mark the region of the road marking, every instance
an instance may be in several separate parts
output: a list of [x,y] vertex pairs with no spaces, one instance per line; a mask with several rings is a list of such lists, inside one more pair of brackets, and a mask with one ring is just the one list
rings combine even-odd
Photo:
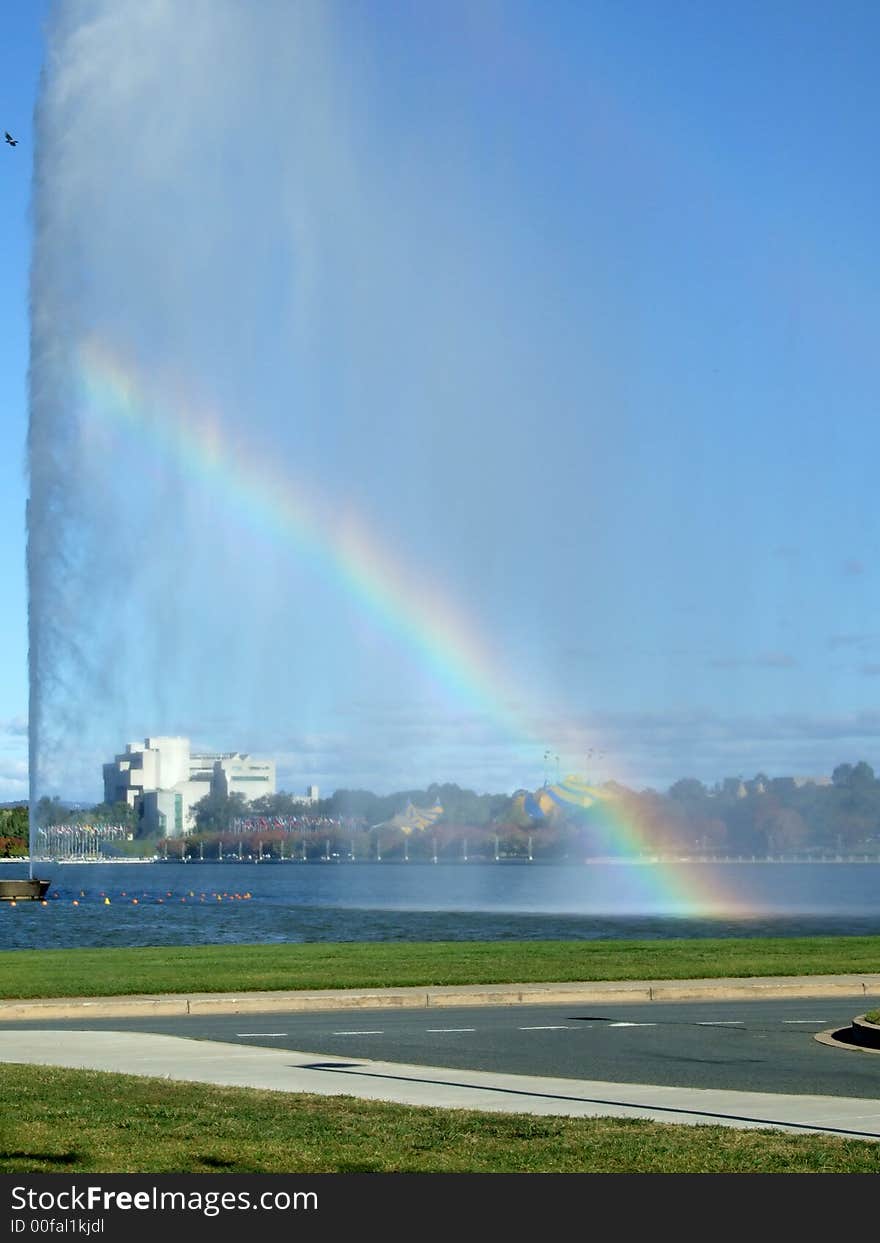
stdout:
[[546,1030],[569,1030],[570,1028],[566,1025],[549,1025],[545,1026],[524,1026],[519,1028],[519,1030],[526,1031],[531,1031],[535,1030],[539,1031]]
[[783,1020],[782,1023],[793,1024],[822,1024],[828,1021],[824,1019],[818,1020],[805,1020]]
[[653,1022],[638,1022],[618,1021],[616,1022],[612,1022],[607,1025],[610,1027],[633,1027],[656,1026],[657,1024]]
[[696,1025],[743,1025],[744,1021],[738,1020],[725,1020],[721,1021],[698,1021]]
[[448,1029],[425,1029],[429,1033],[459,1033],[474,1032],[477,1030],[473,1028],[460,1028],[456,1029],[450,1028]]
[[236,1036],[240,1038],[249,1037],[286,1037],[288,1033],[284,1032],[277,1033],[259,1032],[251,1032],[247,1033],[236,1033]]
[[384,1034],[382,1030],[352,1030],[348,1031],[336,1031],[331,1034],[337,1036],[353,1036],[379,1034]]

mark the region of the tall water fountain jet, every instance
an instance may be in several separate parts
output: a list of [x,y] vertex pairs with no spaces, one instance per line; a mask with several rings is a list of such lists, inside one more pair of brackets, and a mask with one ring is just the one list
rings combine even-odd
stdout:
[[[553,462],[554,510],[518,504],[524,470],[539,483],[551,409],[574,401],[586,364],[570,376],[563,356],[572,346],[551,293],[560,272],[538,261],[514,168],[484,176],[497,103],[483,88],[484,59],[498,33],[455,6],[439,52],[422,37],[421,17],[405,4],[378,15],[333,2],[244,4],[231,0],[69,0],[53,9],[37,116],[31,321],[28,542],[31,808],[47,796],[98,801],[102,761],[147,734],[181,734],[209,747],[272,754],[282,785],[362,785],[381,791],[448,779],[495,791],[530,783],[542,748],[584,688],[562,654],[583,631],[585,600],[570,589],[564,614],[523,588],[531,567],[554,568],[554,532],[583,524],[577,425],[568,428],[565,455]],[[529,669],[525,689],[505,671]]]

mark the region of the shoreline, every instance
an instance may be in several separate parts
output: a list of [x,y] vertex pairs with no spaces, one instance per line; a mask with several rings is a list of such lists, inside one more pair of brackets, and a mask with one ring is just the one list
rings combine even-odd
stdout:
[[0,859],[0,865],[36,866],[133,865],[227,865],[329,864],[333,865],[431,867],[440,865],[475,866],[666,866],[679,864],[702,865],[816,865],[835,864],[880,865],[880,857],[863,854],[815,858],[788,856],[684,856],[660,855],[641,857],[598,856],[581,859],[499,859],[472,857],[466,860],[457,858],[439,860],[427,859],[420,860],[391,858],[377,859],[350,859],[319,856],[310,859],[263,856],[240,857],[231,854],[220,858],[207,859],[195,857],[169,858],[162,856],[147,858],[124,858],[116,857],[51,859],[23,856]]

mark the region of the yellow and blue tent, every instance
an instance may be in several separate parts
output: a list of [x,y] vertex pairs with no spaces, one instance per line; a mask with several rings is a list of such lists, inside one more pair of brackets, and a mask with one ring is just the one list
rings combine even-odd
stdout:
[[524,812],[533,820],[539,820],[547,818],[559,811],[566,812],[588,809],[606,797],[602,790],[591,785],[578,776],[570,775],[559,782],[552,784],[546,784],[533,793],[525,792],[518,796],[517,802]]

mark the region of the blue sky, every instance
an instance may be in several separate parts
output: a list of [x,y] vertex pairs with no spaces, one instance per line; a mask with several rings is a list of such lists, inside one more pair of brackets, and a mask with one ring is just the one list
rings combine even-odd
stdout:
[[3,470],[0,491],[0,646],[0,799],[20,796],[26,771],[27,679],[27,615],[25,569],[25,445],[27,422],[28,315],[27,286],[30,251],[29,208],[33,149],[32,117],[43,53],[41,27],[46,5],[36,2],[11,6],[4,16],[7,34],[0,47],[0,95],[2,99],[2,127],[20,141],[15,149],[5,146],[1,179],[4,222],[0,244],[3,278],[0,289],[0,461]]
[[[70,237],[95,259],[83,325],[100,323],[121,270],[130,296],[118,332],[220,402],[253,403],[252,436],[350,503],[403,564],[426,567],[537,703],[548,747],[581,767],[571,720],[582,721],[611,757],[602,775],[661,787],[683,775],[826,774],[841,760],[874,759],[879,729],[880,646],[875,469],[877,456],[878,178],[874,152],[880,88],[874,62],[880,16],[875,4],[751,3],[409,3],[310,6],[313,26],[293,32],[283,5],[268,4],[237,64],[192,69],[192,83],[168,82],[181,119],[216,107],[235,143],[204,155],[185,132],[168,141],[173,194],[137,164],[144,123],[136,111],[130,144],[88,97],[88,64],[75,82],[83,131],[61,132],[62,145],[80,139],[96,197],[78,191]],[[235,738],[210,727],[206,743],[277,751],[289,783],[401,785],[435,778],[506,789],[541,779],[540,744],[506,753],[490,721],[466,720],[481,741],[469,754],[460,739],[463,706],[380,631],[365,638],[353,605],[286,562],[286,595],[261,587],[266,645],[282,650],[296,592],[307,593],[321,622],[300,618],[296,647],[339,676],[319,688],[286,681],[271,712],[295,698],[303,728],[265,729],[265,712],[231,709]],[[31,127],[46,6],[31,3],[8,15],[3,50],[3,122],[22,142],[3,151],[2,393],[0,523],[0,799],[23,792],[27,702],[23,516]],[[214,297],[159,308],[149,245],[107,235],[128,212],[190,220],[187,192],[209,185],[224,198],[222,229],[248,270],[224,255],[223,279],[260,328],[240,353],[216,348],[226,330]],[[105,47],[123,84],[165,46],[170,8],[157,0],[140,7],[140,52],[124,43],[126,2]],[[312,49],[298,96],[270,39],[271,22]],[[163,723],[120,714],[136,735],[201,727],[192,704],[178,702]],[[272,678],[251,665],[235,693],[243,701],[273,702]],[[322,415],[285,424],[275,412],[286,401]],[[187,357],[168,343],[176,314],[188,332]],[[235,512],[222,512],[229,544],[247,537]],[[315,109],[300,134],[289,109],[304,100]],[[186,50],[189,28],[177,9],[175,37]],[[255,92],[248,84],[262,56],[267,73]],[[289,355],[300,365],[272,385]],[[236,641],[217,621],[217,644]],[[214,54],[230,54],[219,29]]]

